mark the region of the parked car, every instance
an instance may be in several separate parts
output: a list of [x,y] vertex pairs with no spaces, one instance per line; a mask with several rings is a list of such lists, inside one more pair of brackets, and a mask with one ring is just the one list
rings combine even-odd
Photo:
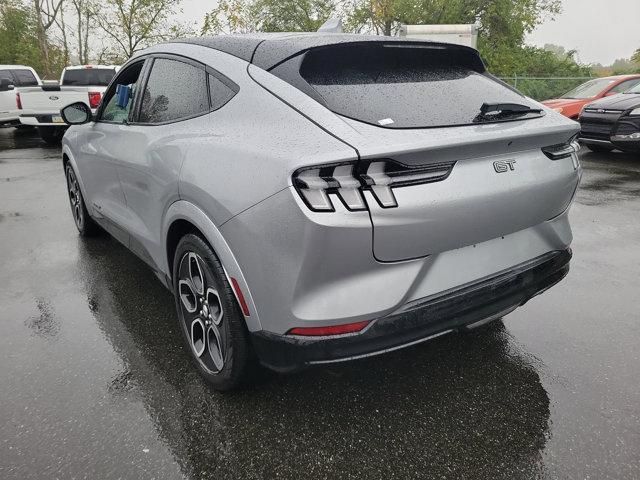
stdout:
[[30,67],[19,65],[0,65],[0,126],[15,126],[20,125],[19,114],[16,97],[16,87],[36,86],[42,83],[37,73]]
[[580,113],[585,105],[598,99],[618,94],[626,91],[640,84],[640,74],[634,75],[622,75],[598,78],[586,82],[560,97],[562,98],[543,101],[542,103],[569,118],[577,120]]
[[580,139],[588,148],[595,152],[608,152],[616,149],[627,152],[640,152],[640,84],[630,90],[618,95],[602,99],[586,105],[580,117],[581,130]]
[[81,101],[87,103],[94,112],[101,100],[103,92],[117,71],[118,66],[96,65],[67,66],[62,72],[59,84],[47,83],[37,87],[21,88],[17,91],[18,107],[20,111],[20,123],[37,127],[41,137],[45,142],[54,144],[59,143],[67,127],[60,115],[60,109],[64,106],[74,102]]
[[505,315],[561,280],[569,269],[571,234],[567,213],[582,174],[577,157],[578,124],[520,94],[488,74],[476,50],[463,46],[375,36],[291,34],[203,37],[162,44],[135,55],[114,78],[95,117],[84,102],[63,108],[63,119],[73,125],[63,138],[63,160],[73,218],[81,235],[95,234],[101,226],[146,262],[174,294],[180,330],[199,373],[217,389],[229,389],[241,382],[254,355],[269,368],[281,371],[366,357],[413,345],[447,333],[474,328]]

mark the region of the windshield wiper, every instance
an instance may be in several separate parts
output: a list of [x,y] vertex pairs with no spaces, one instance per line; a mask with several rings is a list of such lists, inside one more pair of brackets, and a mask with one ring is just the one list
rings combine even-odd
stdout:
[[484,117],[496,115],[498,116],[519,115],[531,113],[541,113],[542,109],[535,109],[525,105],[513,103],[484,103],[481,107],[480,116]]
[[479,123],[491,121],[501,120],[508,117],[516,116],[520,116],[533,113],[538,114],[542,113],[542,109],[536,109],[525,105],[512,103],[482,103],[480,114],[473,119],[474,123]]

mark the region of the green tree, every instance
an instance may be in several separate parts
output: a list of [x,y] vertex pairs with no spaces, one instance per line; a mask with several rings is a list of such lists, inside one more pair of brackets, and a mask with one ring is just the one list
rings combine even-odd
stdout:
[[247,33],[257,31],[273,32],[280,31],[315,31],[335,12],[336,6],[334,0],[221,0],[213,10],[206,15],[201,34],[238,33]]
[[180,0],[103,0],[99,6],[99,10],[93,17],[106,37],[116,47],[111,51],[105,53],[106,57],[126,59],[138,51],[152,44],[162,41],[191,33],[189,29],[173,20],[179,10]]
[[[525,94],[537,100],[543,100],[560,96],[585,81],[585,77],[591,77],[591,67],[578,64],[575,58],[576,51],[567,51],[563,57],[558,56],[555,52],[531,46],[525,46],[514,49],[503,47],[495,54],[495,60],[491,71],[496,75],[503,77]],[[525,77],[570,77],[565,79],[545,80]]]
[[221,0],[213,10],[206,14],[201,32],[202,35],[241,33],[250,33],[256,31],[258,27],[258,16],[254,6],[255,2],[251,3],[244,0]]
[[[65,64],[61,49],[45,35],[43,40],[46,44],[46,48],[42,47],[37,25],[38,21],[32,4],[28,4],[19,0],[0,0],[0,63],[7,64],[23,64],[31,66],[46,78],[55,78]],[[47,58],[43,54],[43,50],[47,50]]]
[[317,30],[332,14],[335,10],[335,5],[333,1],[329,0],[257,0],[256,7],[262,28],[262,31],[272,32],[273,31],[291,31],[312,32]]

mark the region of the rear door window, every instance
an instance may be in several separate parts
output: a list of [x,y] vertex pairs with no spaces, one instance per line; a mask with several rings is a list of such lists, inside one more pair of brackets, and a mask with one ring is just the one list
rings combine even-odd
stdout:
[[14,85],[18,87],[37,86],[38,82],[34,74],[30,70],[24,69],[14,69],[12,71],[16,84]]
[[62,79],[62,85],[67,86],[107,86],[110,82],[116,73],[114,68],[85,68],[81,69],[76,69],[66,70]]
[[145,88],[139,115],[138,122],[158,124],[189,118],[209,111],[209,97],[206,73],[204,69],[181,61],[163,58],[156,58],[154,62]]
[[320,98],[330,110],[343,116],[386,128],[419,128],[453,126],[473,124],[478,117],[483,103],[518,103],[534,108],[540,108],[537,104],[485,74],[483,66],[474,51],[458,50],[442,46],[394,43],[386,44],[376,42],[375,44],[350,44],[312,50],[307,53],[300,67],[300,75],[314,90],[316,98]]

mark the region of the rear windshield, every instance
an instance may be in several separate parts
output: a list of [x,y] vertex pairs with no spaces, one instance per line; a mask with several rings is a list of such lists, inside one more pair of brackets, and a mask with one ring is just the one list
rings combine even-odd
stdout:
[[315,91],[333,112],[361,121],[388,128],[422,128],[466,125],[473,124],[479,115],[482,103],[518,103],[534,108],[540,108],[536,104],[485,74],[483,66],[474,51],[432,45],[390,44],[378,44],[356,45],[351,44],[313,50],[307,53],[300,67],[300,75]]
[[74,69],[65,71],[62,81],[62,85],[71,86],[107,86],[115,74],[115,69],[92,68],[90,69]]
[[22,69],[14,69],[12,70],[0,70],[0,79],[6,79],[10,81],[10,83],[17,87],[38,86],[38,81],[34,75],[30,70]]
[[561,98],[568,99],[586,99],[595,97],[616,80],[604,78],[606,79],[595,79],[582,84],[563,95]]
[[29,70],[23,69],[17,69],[12,71],[15,81],[15,86],[22,87],[33,86],[37,86],[38,82],[36,78],[33,73]]

